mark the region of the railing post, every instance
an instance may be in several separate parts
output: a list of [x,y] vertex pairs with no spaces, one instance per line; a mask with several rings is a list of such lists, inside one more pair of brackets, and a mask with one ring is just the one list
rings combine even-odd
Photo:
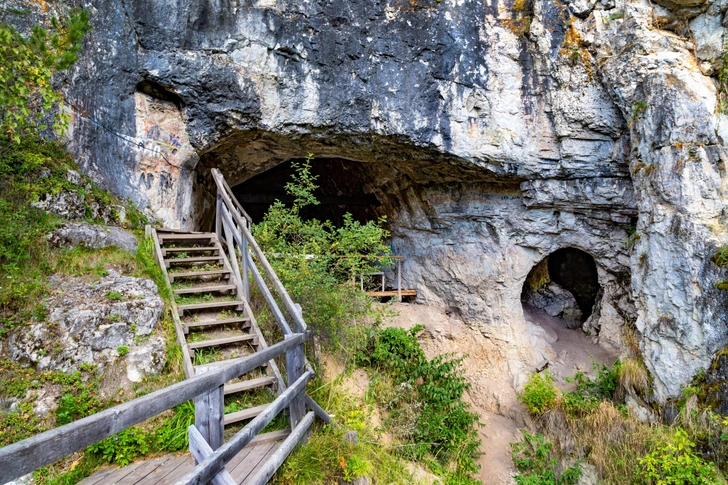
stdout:
[[[286,365],[288,385],[290,387],[303,375],[305,367],[305,358],[303,345],[299,345],[286,352]],[[305,390],[300,393],[290,402],[289,409],[289,414],[291,427],[292,431],[305,415]],[[289,339],[288,335],[284,338]]]
[[242,256],[242,284],[245,295],[246,300],[250,301],[250,286],[249,282],[248,259],[248,242],[243,231],[241,229],[240,234],[243,244],[241,248]]
[[224,444],[224,385],[217,388],[199,395],[195,399],[195,425],[212,449],[215,450]]
[[219,241],[223,240],[222,239],[222,210],[223,202],[221,193],[219,188],[218,188],[216,200],[216,221],[215,232]]
[[401,263],[402,259],[398,257],[397,262],[397,292],[398,302],[402,302],[402,290],[401,269]]

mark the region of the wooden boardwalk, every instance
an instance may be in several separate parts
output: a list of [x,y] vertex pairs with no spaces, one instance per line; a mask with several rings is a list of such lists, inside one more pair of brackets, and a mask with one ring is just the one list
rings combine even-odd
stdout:
[[[148,460],[136,462],[122,468],[105,468],[80,482],[79,485],[172,485],[194,468],[195,462],[192,456],[188,453],[182,454],[169,454]],[[255,439],[231,460],[225,467],[236,483],[246,485],[259,469],[278,448],[283,439],[289,434],[289,429],[282,432],[272,432]]]

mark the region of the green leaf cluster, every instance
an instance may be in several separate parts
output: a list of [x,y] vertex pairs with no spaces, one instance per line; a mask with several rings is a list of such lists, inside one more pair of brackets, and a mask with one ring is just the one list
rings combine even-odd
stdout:
[[83,38],[90,29],[88,13],[84,10],[72,12],[66,19],[52,18],[48,29],[36,25],[28,36],[24,36],[14,28],[6,23],[0,23],[0,136],[5,136],[18,143],[23,136],[35,134],[48,128],[47,121],[57,133],[64,131],[69,121],[68,115],[59,109],[52,116],[48,113],[62,100],[61,93],[52,87],[53,73],[67,69],[76,62],[81,49]]
[[581,475],[581,463],[579,462],[562,470],[559,469],[559,464],[552,451],[553,443],[548,440],[541,433],[533,434],[524,431],[522,441],[511,444],[512,459],[519,473],[515,478],[517,485],[574,485],[578,482]]
[[695,444],[690,440],[686,431],[678,428],[670,441],[659,443],[656,449],[638,460],[633,483],[637,485],[680,485],[684,484],[697,485],[710,485],[719,483],[717,473],[713,463],[706,462],[695,450]]
[[369,337],[369,344],[358,353],[359,364],[377,371],[392,381],[393,387],[380,393],[379,399],[390,414],[387,419],[399,437],[409,442],[401,448],[401,453],[408,458],[420,460],[434,457],[430,467],[446,476],[446,483],[478,483],[469,477],[479,469],[476,460],[480,443],[477,430],[480,425],[478,416],[463,399],[463,393],[471,387],[463,372],[462,359],[449,355],[440,355],[429,361],[415,336],[424,327],[416,326],[409,331],[399,328],[371,329]]
[[531,414],[539,415],[556,405],[558,395],[558,391],[556,387],[553,383],[554,377],[547,371],[540,373],[534,373],[525,387],[523,393],[519,395],[519,399],[527,408]]

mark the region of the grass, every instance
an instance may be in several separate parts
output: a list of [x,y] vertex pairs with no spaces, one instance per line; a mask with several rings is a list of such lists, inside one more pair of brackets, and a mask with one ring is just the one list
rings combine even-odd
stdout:
[[[639,399],[648,397],[651,386],[651,378],[640,358],[630,358],[618,363],[611,369],[602,368],[594,380],[576,376],[577,390],[570,392],[564,392],[536,416],[536,423],[544,442],[549,443],[549,469],[539,468],[540,472],[557,474],[565,465],[577,459],[592,464],[598,471],[600,482],[606,485],[671,483],[682,484],[725,484],[722,474],[728,464],[728,420],[697,404],[697,396],[687,397],[679,403],[679,414],[674,423],[669,425],[641,421],[624,403],[624,396],[631,395]],[[525,482],[533,471],[524,469],[517,483],[569,483],[565,482]],[[524,434],[520,447],[533,440]],[[524,458],[519,455],[516,460]]]
[[[407,462],[397,457],[394,449],[384,444],[379,433],[371,426],[371,409],[359,399],[347,393],[342,384],[342,375],[329,383],[313,385],[314,389],[310,392],[313,398],[332,414],[336,416],[336,420],[341,426],[322,425],[319,421],[313,425],[312,432],[305,445],[297,447],[278,471],[271,483],[282,485],[297,485],[323,483],[337,483],[337,480],[343,480],[347,471],[349,479],[358,471],[367,470],[367,476],[376,482],[395,485],[416,483],[407,468]],[[344,439],[344,434],[350,430],[356,431],[358,439],[356,444]]]

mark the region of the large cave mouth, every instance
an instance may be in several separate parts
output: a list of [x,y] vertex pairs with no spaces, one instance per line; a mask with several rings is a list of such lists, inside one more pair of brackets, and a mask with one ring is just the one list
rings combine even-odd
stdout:
[[528,305],[541,309],[553,317],[563,319],[570,328],[578,327],[591,316],[600,288],[596,263],[591,255],[579,249],[573,248],[563,248],[552,253],[536,265],[529,273],[524,283],[521,298],[524,305]]
[[[375,194],[376,180],[372,164],[337,158],[314,159],[311,163],[311,173],[317,177],[315,184],[319,186],[314,193],[320,204],[306,206],[301,211],[301,218],[308,219],[330,220],[337,225],[341,225],[345,214],[350,213],[355,221],[364,222],[375,219],[384,214],[383,206]],[[271,205],[278,200],[290,206],[294,198],[286,193],[285,185],[291,181],[295,163],[302,163],[304,159],[294,159],[282,163],[233,187],[234,194],[249,214],[254,222],[260,222]]]

